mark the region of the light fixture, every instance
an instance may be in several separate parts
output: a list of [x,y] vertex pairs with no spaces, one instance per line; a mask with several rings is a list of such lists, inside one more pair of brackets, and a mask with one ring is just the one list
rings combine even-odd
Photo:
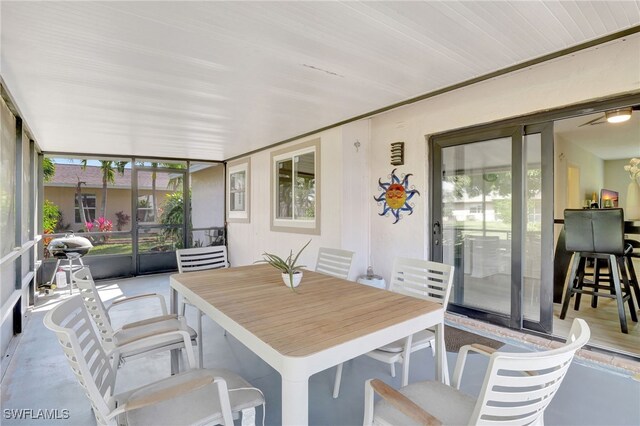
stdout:
[[391,144],[391,165],[396,166],[404,165],[404,142],[395,142]]
[[612,123],[620,123],[628,120],[631,118],[632,110],[632,107],[622,108],[604,112],[607,122]]

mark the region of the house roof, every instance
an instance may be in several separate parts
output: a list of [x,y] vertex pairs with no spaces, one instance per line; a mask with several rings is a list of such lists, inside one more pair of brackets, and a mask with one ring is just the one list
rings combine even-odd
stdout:
[[[78,181],[85,182],[85,187],[90,188],[102,188],[102,173],[99,166],[88,166],[83,169],[81,165],[67,164],[56,164],[55,175],[50,181],[45,183],[45,186],[66,187],[76,187]],[[132,169],[126,168],[123,175],[115,172],[115,183],[107,185],[111,188],[116,188],[127,189],[131,188],[131,181]],[[152,172],[138,172],[138,187],[141,189],[152,189]],[[156,190],[165,190],[168,188],[170,177],[168,173],[156,172]]]

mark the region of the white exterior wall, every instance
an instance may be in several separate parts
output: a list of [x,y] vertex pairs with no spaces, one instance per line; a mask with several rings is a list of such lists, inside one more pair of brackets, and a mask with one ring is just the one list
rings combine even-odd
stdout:
[[388,280],[394,256],[428,257],[430,241],[426,227],[428,216],[428,198],[427,187],[428,167],[426,138],[435,133],[502,120],[513,117],[617,95],[640,91],[640,34],[576,53],[435,97],[372,118],[372,145],[373,151],[371,169],[372,181],[391,172],[388,160],[390,142],[405,141],[405,165],[398,170],[404,173],[414,173],[414,183],[423,196],[414,199],[416,204],[414,214],[393,225],[391,221],[372,216],[372,256],[375,269]]
[[[322,198],[322,234],[315,237],[303,257],[304,263],[313,268],[318,247],[326,246],[357,250],[357,265],[352,271],[352,276],[362,273],[368,262],[388,281],[394,256],[428,257],[430,240],[427,226],[429,203],[427,138],[433,134],[622,94],[640,92],[640,34],[528,68],[390,111],[365,120],[322,132],[322,173],[320,182]],[[269,232],[270,150],[251,155],[251,224],[229,224],[230,261],[235,265],[248,264],[259,258],[261,252],[271,250],[281,254],[302,246],[310,237],[302,234],[275,233]],[[388,217],[377,216],[380,209],[372,198],[377,192],[378,177],[385,181],[393,168],[389,163],[390,142],[405,141],[405,165],[398,168],[397,174],[412,173],[411,183],[422,195],[411,200],[416,203],[413,215],[405,217],[396,224]],[[359,152],[354,151],[354,136],[361,142]],[[337,196],[336,191],[341,191],[343,196]],[[265,145],[274,141],[264,141]]]
[[314,235],[284,232],[271,232],[270,227],[270,201],[271,191],[270,186],[271,150],[262,151],[251,156],[250,188],[250,223],[228,223],[228,236],[229,260],[233,267],[250,264],[260,259],[263,252],[271,252],[281,255],[288,255],[290,250],[298,251],[309,239],[313,240],[301,256],[301,264],[314,269],[318,247],[340,247],[342,242],[341,237],[342,224],[341,209],[343,202],[342,128],[334,128],[315,135],[298,140],[276,148],[278,150],[317,138],[321,138],[321,185],[319,189],[321,200],[321,235]]

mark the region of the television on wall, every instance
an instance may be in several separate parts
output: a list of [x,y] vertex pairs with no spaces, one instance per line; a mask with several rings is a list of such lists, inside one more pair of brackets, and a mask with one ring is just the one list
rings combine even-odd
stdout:
[[600,208],[617,208],[618,206],[619,193],[615,191],[606,189],[601,189],[600,198]]

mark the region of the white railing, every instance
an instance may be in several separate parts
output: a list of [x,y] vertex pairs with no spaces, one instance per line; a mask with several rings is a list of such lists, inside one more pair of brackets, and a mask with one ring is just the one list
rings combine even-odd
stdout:
[[12,261],[21,256],[28,250],[30,249],[42,239],[42,235],[37,235],[34,239],[25,243],[21,246],[16,247],[9,253],[0,259],[0,267],[6,263]]
[[[34,270],[28,272],[21,277],[21,288],[14,290],[6,301],[2,305],[0,308],[0,325],[4,323],[7,318],[13,313],[14,307],[18,302],[24,291],[34,277],[37,270],[42,263],[37,260],[33,266]],[[21,257],[31,249],[42,239],[42,235],[37,235],[34,239],[27,242],[20,246],[15,248],[0,259],[0,267],[2,267],[10,262],[12,262]]]

